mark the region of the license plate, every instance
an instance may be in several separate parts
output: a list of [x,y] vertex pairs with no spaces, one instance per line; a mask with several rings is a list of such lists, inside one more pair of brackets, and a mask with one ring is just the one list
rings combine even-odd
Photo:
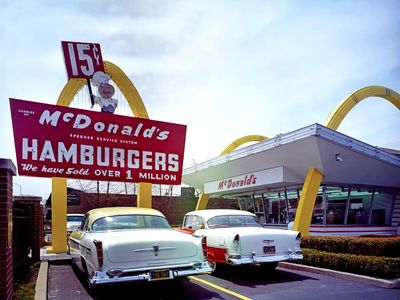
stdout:
[[274,254],[275,252],[275,246],[264,246],[263,249],[264,254]]
[[167,268],[166,270],[154,270],[150,271],[150,280],[154,281],[157,280],[161,280],[170,279],[170,272]]

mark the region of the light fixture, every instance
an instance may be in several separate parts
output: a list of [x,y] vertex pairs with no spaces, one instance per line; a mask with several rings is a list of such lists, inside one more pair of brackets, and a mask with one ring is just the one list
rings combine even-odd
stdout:
[[343,159],[339,153],[338,153],[335,155],[336,161],[341,162],[343,162]]

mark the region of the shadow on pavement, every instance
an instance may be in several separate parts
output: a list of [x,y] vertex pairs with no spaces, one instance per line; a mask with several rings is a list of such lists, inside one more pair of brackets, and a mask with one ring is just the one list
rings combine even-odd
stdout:
[[291,282],[309,280],[316,280],[315,278],[303,275],[294,274],[283,269],[278,267],[277,269],[267,272],[263,270],[257,265],[229,266],[231,265],[219,265],[215,271],[212,275],[213,276],[220,279],[227,280],[237,285],[246,286],[250,287],[253,286],[268,284],[276,284],[286,282]]
[[48,293],[48,299],[76,299],[80,300],[87,299],[97,299],[101,300],[112,299],[142,299],[144,294],[146,300],[179,300],[220,299],[227,299],[217,292],[208,290],[189,280],[177,281],[144,282],[124,283],[114,284],[99,286],[92,290],[87,287],[86,279],[81,272],[70,265],[59,265],[49,264],[49,270]]

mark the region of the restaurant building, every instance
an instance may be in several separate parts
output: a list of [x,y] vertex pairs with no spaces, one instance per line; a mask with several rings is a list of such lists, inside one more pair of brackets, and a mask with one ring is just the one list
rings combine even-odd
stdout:
[[344,236],[383,235],[400,235],[400,151],[375,147],[334,130],[319,124],[313,124],[294,131],[261,141],[195,165],[183,171],[183,183],[196,188],[209,196],[228,198],[237,200],[240,208],[255,212],[263,223],[270,227],[284,227],[295,218],[301,196],[310,167],[320,173],[322,177],[315,199],[309,231],[309,235]]

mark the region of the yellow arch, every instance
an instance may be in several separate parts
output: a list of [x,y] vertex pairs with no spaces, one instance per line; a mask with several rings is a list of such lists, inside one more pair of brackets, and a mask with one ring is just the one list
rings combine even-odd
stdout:
[[262,141],[268,139],[267,137],[260,135],[248,135],[237,139],[227,146],[220,154],[220,156],[224,155],[236,149],[245,143]]
[[387,100],[399,109],[400,109],[400,95],[395,91],[385,87],[381,86],[369,86],[358,90],[352,93],[341,102],[331,113],[325,122],[325,126],[331,129],[337,130],[342,121],[351,110],[356,105],[361,101],[368,97],[379,97],[383,98]]
[[[400,95],[391,89],[381,86],[367,86],[352,93],[341,102],[331,113],[325,122],[325,126],[331,129],[336,130],[347,115],[359,102],[369,97],[380,97],[386,99],[400,110]],[[307,172],[306,180],[305,180],[299,202],[293,229],[300,231],[303,236],[309,235],[309,231],[313,210],[319,187],[323,177],[323,174],[314,168],[309,168]]]
[[[248,135],[237,139],[227,146],[220,154],[220,156],[224,155],[236,149],[242,145],[246,143],[263,141],[268,139],[269,138],[261,135]],[[208,202],[209,198],[209,194],[201,193],[199,197],[199,199],[196,206],[196,210],[206,209]]]
[[[62,253],[67,251],[67,246],[65,237],[66,233],[67,196],[67,179],[53,177],[52,182],[52,247],[47,251],[50,253]],[[104,66],[105,70],[110,76],[125,97],[135,117],[149,119],[148,114],[144,104],[136,88],[123,71],[117,66],[110,62],[104,61]],[[57,105],[65,106],[69,106],[80,89],[87,84],[87,79],[70,79],[65,85],[58,98]],[[140,183],[137,194],[137,206],[142,207],[152,207],[151,188],[151,183]]]

